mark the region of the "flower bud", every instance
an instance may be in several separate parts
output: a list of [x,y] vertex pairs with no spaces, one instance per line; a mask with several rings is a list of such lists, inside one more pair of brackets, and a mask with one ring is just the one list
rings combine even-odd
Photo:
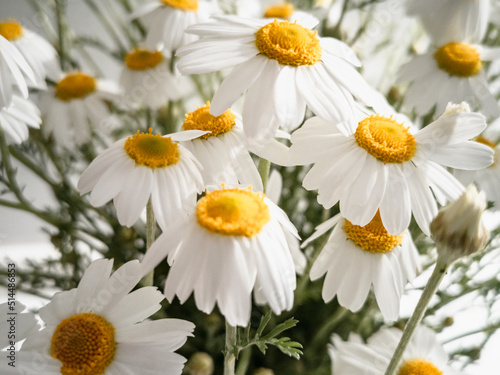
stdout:
[[274,375],[274,373],[271,369],[263,368],[257,368],[253,373],[253,375]]
[[479,193],[474,185],[469,185],[460,198],[441,209],[436,217],[430,224],[431,236],[436,243],[439,256],[443,257],[449,264],[461,257],[470,255],[483,249],[487,244],[489,237],[489,232],[484,225],[482,219],[482,215],[486,207],[486,202],[484,192]]
[[186,365],[185,369],[188,374],[193,375],[212,375],[214,371],[214,365],[212,357],[208,354],[203,352],[195,352],[191,357]]

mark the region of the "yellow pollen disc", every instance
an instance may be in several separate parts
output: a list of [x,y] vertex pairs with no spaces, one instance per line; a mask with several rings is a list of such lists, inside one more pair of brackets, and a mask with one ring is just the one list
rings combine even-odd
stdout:
[[80,72],[76,72],[68,75],[56,84],[56,97],[64,101],[69,101],[73,99],[79,99],[83,98],[92,93],[96,90],[96,82],[94,78],[85,74]]
[[493,149],[494,153],[494,159],[493,163],[487,168],[490,168],[496,165],[498,161],[498,154],[496,150],[496,144],[493,142],[481,136],[478,136],[475,140],[480,143],[490,147]]
[[317,31],[313,31],[298,24],[285,21],[275,20],[259,29],[256,34],[256,45],[260,52],[268,58],[277,60],[280,64],[293,66],[312,65],[316,64],[321,58],[322,51],[319,40],[317,36]]
[[385,163],[400,163],[411,160],[415,153],[416,149],[416,142],[414,136],[409,132],[409,128],[404,127],[402,123],[398,123],[394,119],[378,115],[373,115],[360,122],[354,135],[358,145],[365,149],[369,153],[379,160]]
[[374,253],[386,253],[392,251],[394,247],[401,244],[403,239],[404,234],[400,235],[393,235],[389,234],[383,225],[379,212],[378,210],[375,216],[370,223],[365,226],[354,225],[350,221],[346,220],[345,221],[343,229],[349,239],[362,249]]
[[464,44],[455,42],[451,42],[444,45],[437,50],[434,55],[440,69],[445,71],[451,75],[462,77],[468,77],[479,73],[482,67],[480,56],[476,49],[467,44]]
[[93,313],[84,313],[72,316],[62,321],[57,327],[51,339],[51,356],[62,362],[61,374],[66,375],[100,375],[105,373],[106,369],[112,361],[116,350],[116,343],[114,337],[114,327],[102,317]]
[[283,3],[279,4],[275,4],[277,5],[267,7],[265,12],[264,17],[269,18],[274,18],[289,19],[295,10],[295,7],[290,3]]
[[260,232],[264,225],[268,223],[270,219],[269,209],[264,200],[263,194],[235,188],[231,189],[217,190],[207,194],[207,195],[199,200],[196,211],[198,223],[203,227],[209,231],[223,235],[251,237]]
[[398,371],[397,375],[441,375],[444,373],[438,369],[435,365],[430,362],[420,359],[414,359],[405,361]]
[[193,130],[212,131],[204,135],[200,138],[206,139],[212,136],[217,136],[231,130],[235,123],[235,116],[230,109],[228,110],[220,116],[215,117],[209,113],[210,104],[208,101],[206,105],[186,115],[186,118],[183,123],[183,130]]
[[163,3],[168,6],[181,9],[187,11],[194,11],[198,10],[198,0],[162,0]]
[[4,37],[6,39],[10,41],[13,41],[18,39],[22,37],[24,33],[24,30],[20,23],[12,19],[9,19],[5,22],[0,22],[0,35]]
[[153,168],[160,168],[175,164],[179,161],[180,155],[178,144],[172,141],[170,137],[164,137],[160,134],[152,135],[152,128],[149,128],[149,133],[139,133],[139,131],[134,135],[130,137],[125,141],[124,148],[127,153],[138,165],[142,165]]
[[163,61],[163,57],[162,53],[158,51],[152,52],[146,50],[140,49],[134,49],[125,56],[125,62],[128,68],[132,70],[144,70],[151,69],[155,67]]

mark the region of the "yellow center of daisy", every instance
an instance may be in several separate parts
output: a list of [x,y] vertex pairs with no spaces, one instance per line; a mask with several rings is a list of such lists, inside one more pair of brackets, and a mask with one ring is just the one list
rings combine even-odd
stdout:
[[409,132],[409,128],[404,127],[402,123],[398,123],[394,119],[378,115],[373,115],[360,122],[354,135],[358,145],[365,149],[369,153],[379,160],[385,163],[400,163],[411,160],[415,153],[416,149],[416,142],[414,136]]
[[128,68],[132,70],[144,70],[151,69],[155,67],[163,61],[163,57],[162,53],[158,51],[152,52],[146,50],[140,49],[134,49],[127,54],[125,58],[125,62]]
[[10,41],[13,41],[18,39],[22,37],[24,33],[23,27],[22,27],[20,23],[12,19],[10,19],[5,22],[0,22],[0,35],[4,37],[6,39]]
[[430,362],[420,359],[414,359],[405,361],[398,371],[397,375],[441,375],[444,373],[438,369],[435,365]]
[[76,72],[68,75],[56,84],[56,97],[64,101],[69,101],[73,99],[80,99],[92,93],[96,90],[96,82],[94,78],[85,74],[80,72]]
[[100,375],[105,373],[106,369],[112,361],[116,350],[116,343],[114,337],[114,327],[102,317],[93,313],[82,313],[63,320],[57,327],[51,339],[51,356],[62,362],[61,374],[66,375]]
[[199,108],[191,113],[187,114],[182,126],[184,130],[193,130],[212,131],[204,135],[201,138],[207,139],[208,137],[215,136],[225,133],[231,130],[235,123],[235,116],[230,109],[228,110],[221,115],[216,117],[209,113],[210,104],[209,102],[204,106]]
[[274,18],[289,19],[295,10],[295,7],[290,3],[283,3],[279,4],[275,4],[277,5],[267,7],[265,12],[264,17],[269,18]]
[[164,137],[160,134],[152,135],[152,128],[149,128],[149,133],[139,133],[139,131],[134,135],[130,137],[125,141],[124,148],[128,155],[135,161],[137,165],[143,165],[152,168],[160,168],[175,164],[179,161],[180,155],[178,144],[172,141],[170,137]]
[[393,235],[389,234],[383,225],[379,212],[378,210],[371,222],[364,226],[355,225],[346,219],[344,225],[343,229],[346,234],[348,239],[352,241],[358,246],[364,250],[373,253],[386,253],[392,251],[394,247],[401,244],[404,234],[400,235]]
[[260,52],[268,58],[277,60],[280,64],[293,66],[310,65],[316,64],[321,58],[322,51],[319,40],[317,36],[317,31],[313,31],[298,24],[285,21],[275,20],[259,29],[256,34],[256,45]]
[[495,166],[498,161],[498,155],[496,151],[496,144],[493,142],[481,136],[479,136],[475,139],[477,143],[478,142],[483,144],[492,148],[494,153],[494,160],[493,162],[488,168]]
[[198,223],[208,231],[224,235],[251,237],[260,232],[264,225],[268,223],[270,219],[269,209],[263,198],[263,194],[258,193],[247,190],[229,189],[217,190],[209,193],[198,202],[196,211]]
[[198,10],[198,0],[162,0],[162,1],[165,5],[181,9],[187,11],[194,11]]
[[471,46],[470,45],[456,42],[451,42],[442,46],[435,52],[434,56],[438,64],[439,68],[454,76],[467,77],[477,74],[481,69],[482,65],[479,54],[476,49]]

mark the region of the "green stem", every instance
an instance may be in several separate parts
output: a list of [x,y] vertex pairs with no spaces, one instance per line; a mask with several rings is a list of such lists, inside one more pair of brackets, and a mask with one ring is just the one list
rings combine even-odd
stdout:
[[69,62],[69,58],[67,46],[67,40],[65,19],[66,13],[66,0],[55,0],[55,7],[56,19],[58,31],[58,46],[60,59],[60,63],[63,70],[67,70],[70,69]]
[[237,328],[232,326],[226,321],[225,327],[226,327],[225,343],[224,360],[224,375],[235,375],[235,364],[236,360],[235,353],[237,333]]
[[236,375],[245,375],[247,371],[248,367],[250,363],[252,347],[249,347],[244,350],[241,351],[241,355],[238,360],[238,367],[237,365]]
[[[155,240],[155,234],[156,224],[151,199],[147,203],[146,211],[147,209],[146,233],[146,251],[149,249]],[[146,286],[152,286],[154,281],[154,270],[152,270],[147,274],[145,275],[141,281],[141,285]]]
[[412,315],[406,325],[405,329],[398,345],[395,351],[387,369],[384,375],[394,375],[400,364],[403,355],[416,329],[420,323],[423,317],[431,299],[436,292],[449,267],[449,263],[441,257],[439,255],[432,274],[424,289],[416,307]]
[[260,176],[262,180],[263,187],[263,191],[266,192],[267,185],[269,177],[270,169],[270,161],[262,158],[260,158],[258,166],[258,171]]

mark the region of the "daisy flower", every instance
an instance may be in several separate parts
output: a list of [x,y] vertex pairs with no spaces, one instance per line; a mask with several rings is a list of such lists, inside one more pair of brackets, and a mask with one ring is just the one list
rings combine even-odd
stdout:
[[277,315],[293,306],[293,292],[296,286],[294,263],[284,235],[284,229],[297,235],[296,229],[291,223],[284,212],[261,193],[235,187],[211,191],[198,201],[196,208],[190,215],[188,221],[172,225],[155,241],[143,259],[143,274],[147,273],[155,267],[167,256],[171,266],[165,285],[166,298],[171,302],[176,294],[181,303],[185,302],[193,291],[197,309],[209,314],[217,303],[220,311],[231,326],[246,326],[249,322],[252,303],[251,296],[253,289],[255,299],[258,304],[268,304]]
[[306,23],[263,19],[251,19],[233,16],[214,17],[215,22],[195,25],[187,29],[188,33],[199,35],[201,39],[178,50],[179,61],[178,68],[182,74],[199,74],[235,67],[224,80],[212,99],[210,112],[216,117],[227,110],[242,94],[246,92],[242,116],[245,133],[251,139],[273,138],[279,125],[288,130],[294,129],[303,121],[307,105],[317,115],[327,119],[338,118],[345,120],[352,118],[353,95],[367,105],[381,109],[386,107],[385,98],[370,87],[356,70],[360,63],[352,50],[341,41],[331,38],[321,38],[311,28],[316,26],[318,20],[305,19]]
[[44,96],[44,106],[45,116],[42,130],[48,138],[51,134],[58,143],[63,145],[82,144],[89,140],[91,136],[91,124],[97,127],[102,126],[110,114],[108,107],[104,100],[113,100],[119,97],[120,92],[118,86],[112,81],[98,79],[79,71],[65,73],[57,83],[54,89],[50,89]]
[[41,121],[39,109],[30,101],[14,94],[11,105],[0,109],[0,127],[4,134],[6,135],[7,143],[12,144],[18,144],[28,139],[29,133],[28,127],[39,128]]
[[263,191],[262,181],[254,162],[244,145],[245,139],[243,132],[241,120],[230,110],[217,117],[209,114],[210,103],[187,114],[182,126],[183,130],[200,130],[209,132],[201,137],[182,143],[198,159],[203,167],[202,175],[205,185],[216,185],[220,187],[220,183],[226,183],[230,185],[249,184],[257,191]]
[[69,375],[84,374],[156,374],[160,373],[181,374],[185,358],[174,352],[184,344],[188,336],[192,336],[194,325],[188,321],[177,319],[144,320],[161,308],[160,302],[165,298],[155,287],[144,287],[130,293],[141,278],[139,261],[127,262],[111,275],[113,260],[101,259],[92,263],[86,271],[77,288],[55,294],[51,302],[40,310],[40,318],[45,322],[46,327],[26,340],[18,356],[16,365],[21,373],[42,373],[46,375],[65,374]]
[[[435,106],[435,113],[439,114],[444,110],[448,102],[458,102],[465,101],[480,106],[485,114],[489,116],[500,116],[500,108],[488,85],[486,73],[483,67],[483,63],[489,61],[496,61],[500,59],[500,49],[487,47],[479,44],[486,30],[488,13],[483,9],[486,2],[482,1],[465,1],[468,6],[459,8],[455,1],[443,0],[438,3],[446,3],[445,11],[438,14],[434,22],[442,27],[449,27],[442,15],[452,9],[457,9],[458,14],[453,21],[458,26],[451,25],[449,31],[444,31],[442,37],[436,39],[429,52],[416,56],[401,68],[399,74],[399,81],[412,83],[406,93],[404,103],[420,115],[426,115]],[[477,17],[478,22],[468,21],[468,17]],[[463,32],[455,34],[455,30],[460,28]],[[473,7],[476,11],[468,11],[469,7]],[[469,22],[467,26],[461,22]],[[460,5],[465,2],[459,1]]]
[[55,82],[61,75],[57,53],[53,46],[43,38],[37,34],[23,27],[20,23],[12,19],[10,19],[5,22],[0,22],[0,34],[7,38],[21,53],[32,70],[36,79],[37,87],[46,88],[45,78],[48,77]]
[[[8,352],[11,346],[15,346],[15,343],[19,342],[39,330],[39,326],[35,317],[31,312],[23,312],[27,307],[18,301],[10,301],[10,306],[8,302],[0,304],[0,316],[3,318],[0,322],[0,350],[9,346]],[[15,320],[10,320],[8,319],[14,315],[8,315],[15,312]]]
[[418,252],[412,241],[410,233],[406,231],[399,235],[390,235],[383,225],[379,212],[366,226],[355,225],[338,215],[320,225],[314,235],[304,243],[302,247],[334,227],[325,246],[311,268],[310,276],[312,281],[318,279],[326,273],[322,293],[323,301],[328,302],[337,296],[339,304],[355,312],[363,306],[372,285],[377,302],[384,317],[389,320],[396,320],[399,314],[400,300],[406,284],[414,279],[418,268]]
[[[383,375],[390,362],[393,353],[402,335],[402,331],[396,328],[388,328],[384,327],[368,339],[365,345],[357,335],[344,342],[337,336],[333,336],[333,347],[329,347],[329,353],[332,360],[332,374],[341,375],[361,374],[366,375]],[[422,374],[429,375],[457,375],[462,374],[448,366],[448,356],[437,340],[435,333],[430,328],[423,326],[418,326],[404,354],[402,363],[396,373],[400,375]]]
[[22,33],[22,28],[13,23],[13,27],[4,27],[0,29],[0,108],[8,106],[11,104],[13,96],[17,89],[22,96],[26,99],[28,98],[28,84],[32,86],[36,86],[36,79],[35,75],[23,56],[15,46],[9,41],[21,37]]
[[411,212],[424,233],[429,234],[429,223],[438,212],[433,192],[440,204],[445,204],[447,200],[456,200],[465,188],[442,166],[470,170],[485,168],[493,162],[492,148],[468,140],[478,135],[486,126],[484,117],[478,113],[454,112],[445,114],[418,132],[413,132],[411,128],[398,120],[399,116],[359,114],[358,123],[350,124],[348,136],[341,134],[335,125],[317,117],[309,119],[302,128],[294,132],[291,137],[290,155],[295,164],[315,163],[303,180],[303,186],[309,190],[318,189],[318,202],[328,209],[339,202],[341,215],[354,224],[364,226],[368,224],[379,210],[383,225],[390,234],[398,235],[405,231],[410,222]]
[[76,187],[82,195],[90,192],[90,203],[96,207],[100,206],[113,199],[120,224],[130,227],[138,220],[148,201],[151,197],[155,217],[161,227],[170,225],[169,221],[183,212],[188,207],[195,205],[197,193],[202,193],[204,186],[200,172],[201,166],[194,156],[178,142],[193,139],[206,133],[199,131],[189,131],[163,136],[159,134],[153,135],[151,127],[148,133],[141,133],[119,140],[99,155],[82,174]]
[[164,105],[170,100],[177,100],[180,96],[179,84],[169,69],[169,62],[159,50],[136,49],[129,52],[125,58],[125,65],[120,78],[120,82],[125,92],[124,100],[126,104],[133,106],[144,105],[155,110]]
[[184,32],[188,26],[206,21],[210,15],[217,12],[217,8],[211,3],[207,1],[189,0],[156,0],[138,7],[130,16],[131,19],[142,17],[146,22],[148,26],[148,31],[144,45],[151,49],[155,49],[162,44],[166,51],[171,52],[192,41],[196,40],[195,36],[189,35]]

